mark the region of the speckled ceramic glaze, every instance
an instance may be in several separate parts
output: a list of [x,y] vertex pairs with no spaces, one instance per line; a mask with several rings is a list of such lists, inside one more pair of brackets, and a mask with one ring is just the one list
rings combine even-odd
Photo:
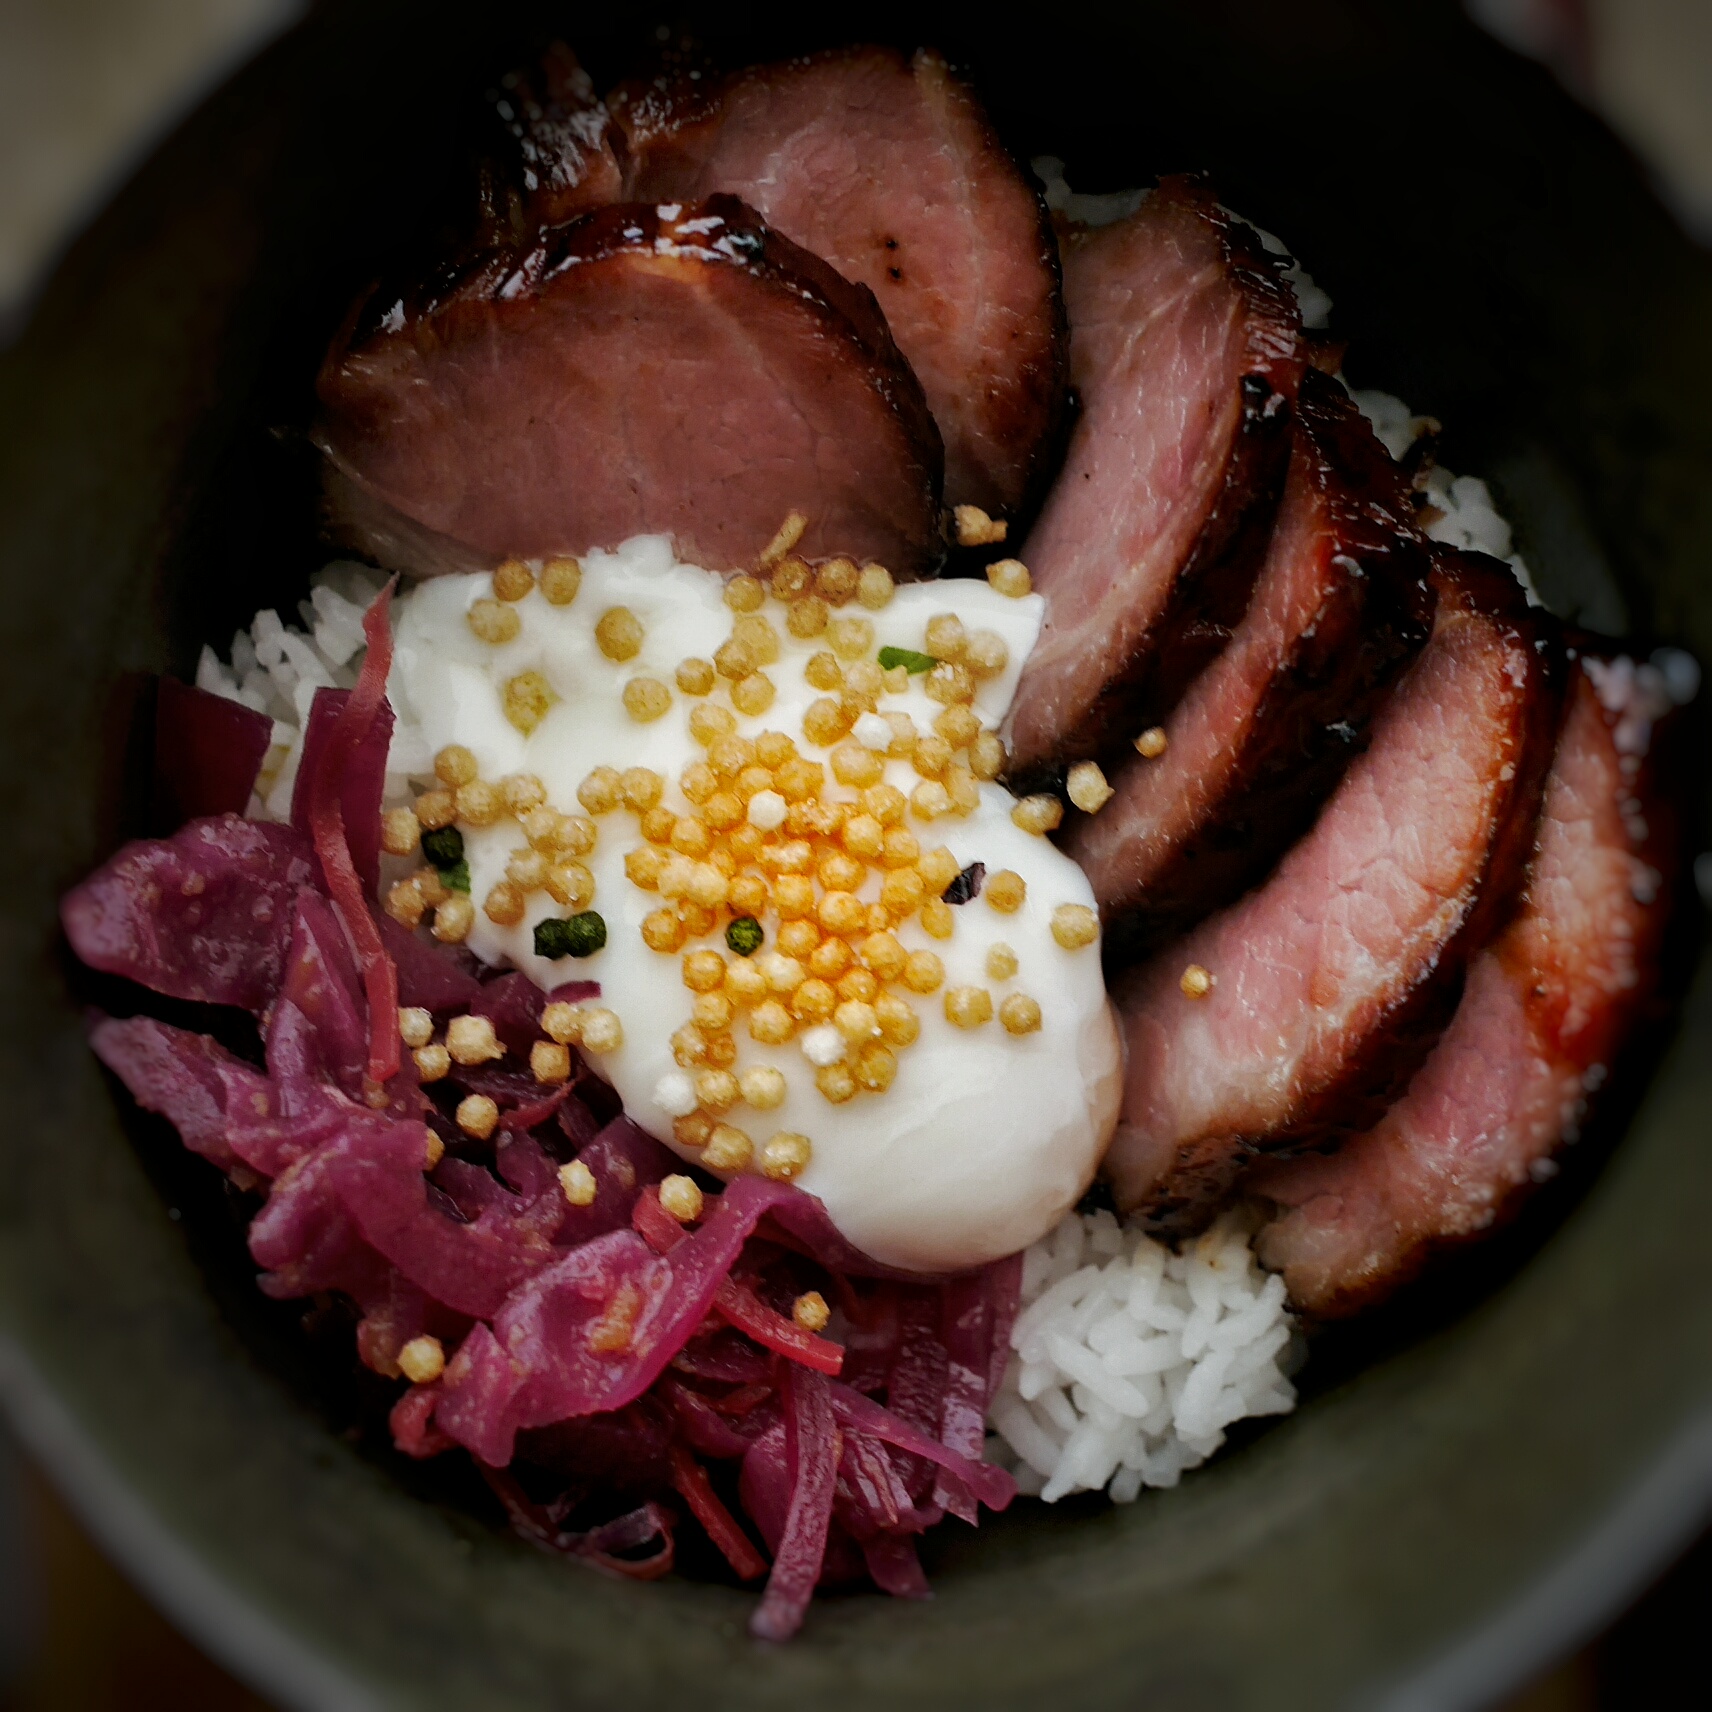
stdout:
[[[1314,1356],[1300,1412],[1249,1437],[1181,1487],[1128,1506],[1023,1504],[976,1535],[952,1523],[930,1547],[933,1602],[828,1598],[783,1650],[745,1638],[746,1595],[688,1578],[629,1586],[548,1561],[513,1540],[454,1478],[406,1466],[349,1426],[374,1400],[324,1376],[298,1316],[255,1295],[238,1220],[210,1171],[123,1108],[83,1045],[78,1007],[99,995],[73,977],[55,930],[55,896],[140,824],[138,686],[270,601],[294,599],[315,559],[305,426],[314,361],[349,296],[456,147],[441,102],[507,51],[490,7],[331,5],[221,92],[155,156],[68,257],[0,371],[0,552],[7,878],[0,911],[0,1044],[8,1093],[0,1200],[0,1372],[18,1422],[93,1526],[201,1641],[285,1705],[413,1708],[1119,1708],[1472,1707],[1593,1623],[1699,1522],[1712,1484],[1712,1002],[1692,896],[1676,936],[1686,1009],[1647,1034],[1618,1108],[1517,1231]],[[752,53],[858,36],[935,40],[970,64],[1015,147],[1063,156],[1078,187],[1113,188],[1163,170],[1210,169],[1225,199],[1292,242],[1334,298],[1354,381],[1394,390],[1447,423],[1446,463],[1497,477],[1546,588],[1591,618],[1712,651],[1712,260],[1678,236],[1619,147],[1538,73],[1478,36],[1450,5],[1063,3],[1023,30],[988,7],[813,9],[773,33],[757,8],[703,8],[714,43]],[[613,77],[654,19],[620,6],[545,19]],[[1704,745],[1689,741],[1689,791],[1705,791]]]

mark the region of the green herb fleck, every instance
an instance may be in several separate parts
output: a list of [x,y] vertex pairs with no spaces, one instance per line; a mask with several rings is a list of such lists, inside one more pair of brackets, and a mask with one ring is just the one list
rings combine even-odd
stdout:
[[900,665],[905,667],[911,675],[930,672],[939,662],[930,655],[912,650],[887,645],[878,651],[878,663],[882,670],[890,670]]
[[[421,848],[428,862],[441,869],[455,867],[464,857],[465,851],[463,835],[456,827],[449,826],[424,832],[421,838]],[[467,882],[463,889],[468,890]]]
[[549,917],[537,923],[533,931],[534,952],[538,957],[555,960],[566,957],[587,957],[602,949],[607,941],[607,929],[603,918],[598,912],[588,911],[566,918]]
[[444,884],[451,890],[467,894],[471,891],[471,877],[467,861],[460,859],[450,865],[440,867],[438,871]]
[[728,947],[735,953],[748,958],[761,947],[764,938],[763,929],[754,917],[745,915],[733,919],[727,927],[725,936]]

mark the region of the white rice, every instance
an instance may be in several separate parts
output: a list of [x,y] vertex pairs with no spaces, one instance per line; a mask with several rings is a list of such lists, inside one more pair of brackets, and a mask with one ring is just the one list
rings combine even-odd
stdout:
[[1070,1215],[1025,1254],[1021,1309],[1011,1338],[1013,1355],[990,1414],[989,1459],[1011,1466],[1022,1490],[1050,1502],[1076,1492],[1104,1489],[1115,1502],[1133,1502],[1143,1487],[1169,1487],[1220,1449],[1229,1427],[1242,1418],[1290,1412],[1297,1397],[1282,1365],[1293,1352],[1294,1321],[1284,1308],[1284,1280],[1260,1271],[1250,1245],[1250,1226],[1239,1212],[1227,1214],[1179,1253],[1103,1211]]

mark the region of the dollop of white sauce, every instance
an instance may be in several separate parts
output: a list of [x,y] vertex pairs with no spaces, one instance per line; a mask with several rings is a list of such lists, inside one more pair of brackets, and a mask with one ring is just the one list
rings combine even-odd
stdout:
[[[998,785],[982,784],[976,811],[926,822],[905,816],[925,852],[945,843],[961,863],[1016,871],[1028,885],[1022,909],[1002,915],[981,896],[957,908],[952,938],[933,940],[914,917],[893,930],[907,951],[932,950],[944,961],[945,986],[930,995],[905,994],[920,1016],[920,1038],[897,1051],[897,1075],[889,1089],[833,1105],[814,1086],[815,1066],[838,1046],[810,1028],[783,1046],[757,1044],[737,1018],[738,1072],[765,1063],[784,1073],[788,1095],[772,1112],[737,1105],[723,1119],[750,1134],[757,1150],[779,1130],[809,1136],[813,1157],[797,1183],[821,1199],[843,1236],[879,1261],[924,1272],[968,1268],[1020,1250],[1050,1230],[1087,1187],[1115,1124],[1121,1084],[1119,1038],[1104,987],[1097,945],[1066,951],[1050,932],[1055,906],[1094,903],[1085,875],[1045,838],[1022,831],[1010,820],[1014,799]],[[629,680],[644,675],[670,686],[684,657],[710,659],[733,631],[720,577],[675,560],[668,538],[640,537],[613,551],[588,553],[576,601],[554,607],[537,590],[517,604],[521,634],[499,647],[478,640],[465,618],[471,604],[492,594],[488,575],[448,576],[423,584],[402,604],[389,695],[433,751],[454,743],[472,750],[486,779],[526,771],[542,778],[552,807],[578,814],[577,787],[595,766],[651,768],[666,779],[664,803],[680,814],[693,812],[677,786],[683,769],[707,755],[687,729],[696,700],[673,691],[670,711],[650,724],[634,721],[620,699]],[[477,917],[467,943],[486,962],[522,969],[546,991],[573,979],[595,979],[623,1026],[623,1046],[591,1062],[618,1092],[630,1117],[668,1145],[694,1085],[674,1061],[670,1037],[688,1022],[693,996],[682,982],[681,956],[647,949],[640,924],[663,900],[629,881],[623,859],[643,842],[635,815],[622,808],[598,818],[598,845],[584,860],[597,880],[591,907],[607,922],[606,947],[585,959],[544,960],[533,953],[534,923],[565,912],[543,892],[532,893],[520,925],[498,926],[479,907],[524,839],[515,820],[463,831]],[[842,609],[872,620],[877,645],[922,650],[928,619],[945,612],[1005,638],[1008,667],[979,685],[973,707],[987,728],[1001,723],[1043,619],[1040,597],[1006,598],[984,583],[961,580],[900,586],[882,610]],[[778,694],[764,716],[736,719],[740,735],[784,731],[807,759],[829,760],[802,734],[802,714],[821,693],[804,681],[804,665],[827,641],[791,638],[780,605],[768,602],[781,657],[765,669]],[[542,673],[559,699],[530,735],[515,729],[503,713],[503,685],[526,670]],[[602,655],[593,633],[600,615],[619,605],[635,613],[646,633],[639,655],[620,665]],[[944,992],[966,984],[992,993],[994,1019],[969,1031],[946,1019]],[[1003,1030],[996,1009],[1013,992],[1034,997],[1043,1016],[1039,1031],[1016,1037]],[[906,693],[881,696],[882,712],[906,711],[925,735],[940,711],[914,676]],[[987,974],[988,950],[1003,943],[1016,954],[1016,976],[996,981]],[[921,781],[908,760],[888,759],[884,779],[907,794]],[[751,821],[765,829],[784,805],[761,794],[749,803]],[[859,793],[834,782],[829,765],[825,798],[852,802]],[[877,900],[882,871],[871,867],[860,897]],[[683,947],[726,950],[722,930]],[[878,741],[879,730],[858,721],[857,741]],[[778,924],[768,917],[766,953]]]

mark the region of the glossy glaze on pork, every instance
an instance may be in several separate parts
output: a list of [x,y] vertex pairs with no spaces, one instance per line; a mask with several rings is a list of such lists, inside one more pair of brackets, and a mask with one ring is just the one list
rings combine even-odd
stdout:
[[1004,148],[975,95],[936,52],[859,47],[748,68],[721,79],[676,76],[621,85],[608,99],[624,153],[626,196],[639,201],[693,200],[719,191],[737,195],[755,207],[769,224],[875,294],[900,349],[917,374],[946,444],[946,499],[1012,515],[1038,491],[1057,443],[1066,400],[1067,357],[1057,251],[1040,197]]
[[1645,726],[1626,725],[1623,704],[1607,705],[1588,668],[1577,668],[1546,794],[1523,906],[1504,934],[1475,960],[1453,1024],[1399,1101],[1370,1132],[1351,1138],[1336,1154],[1263,1165],[1248,1186],[1278,1210],[1259,1240],[1264,1262],[1284,1274],[1294,1305],[1321,1318],[1347,1315],[1390,1293],[1418,1272],[1436,1249],[1480,1236],[1514,1211],[1530,1190],[1554,1172],[1553,1154],[1581,1128],[1589,1100],[1606,1082],[1617,1055],[1652,995],[1668,904],[1673,819],[1652,783]]
[[1304,363],[1295,301],[1276,259],[1197,182],[1169,178],[1124,222],[1071,236],[1064,261],[1072,378],[1081,406],[1062,471],[1022,552],[1048,608],[1045,630],[1025,670],[1007,730],[1013,773],[1022,778],[1104,749],[1135,734],[1148,704],[1148,674],[1163,662],[1178,683],[1217,648],[1219,626],[1241,615],[1258,560],[1265,538],[1288,452],[1288,422]]
[[941,445],[919,388],[869,294],[769,228],[736,198],[716,197],[668,212],[619,203],[544,234],[521,254],[491,251],[443,293],[413,300],[378,291],[322,366],[318,440],[349,496],[467,554],[471,563],[578,552],[643,533],[671,533],[684,557],[715,570],[749,567],[793,507],[810,515],[803,552],[875,558],[904,578],[930,567],[938,553]]
[[1284,497],[1248,610],[1215,661],[1197,678],[1165,724],[1168,748],[1152,760],[1130,752],[1111,779],[1116,795],[1095,815],[1075,816],[1064,845],[1089,875],[1102,910],[1108,958],[1128,958],[1238,895],[1262,875],[1300,833],[1365,739],[1374,706],[1427,637],[1432,623],[1427,556],[1402,475],[1339,384],[1311,368],[1302,378]]
[[[1455,1005],[1461,970],[1502,920],[1526,862],[1558,718],[1557,655],[1548,623],[1527,608],[1506,566],[1471,555],[1443,555],[1433,578],[1438,600],[1433,637],[1376,720],[1371,745],[1354,763],[1312,828],[1259,890],[1214,916],[1120,983],[1118,995],[1128,1046],[1125,1104],[1107,1164],[1120,1204],[1170,1226],[1191,1226],[1210,1212],[1253,1153],[1328,1145],[1373,1123],[1423,1058]],[[1215,984],[1205,997],[1188,997],[1180,982],[1190,964],[1209,971]]]

